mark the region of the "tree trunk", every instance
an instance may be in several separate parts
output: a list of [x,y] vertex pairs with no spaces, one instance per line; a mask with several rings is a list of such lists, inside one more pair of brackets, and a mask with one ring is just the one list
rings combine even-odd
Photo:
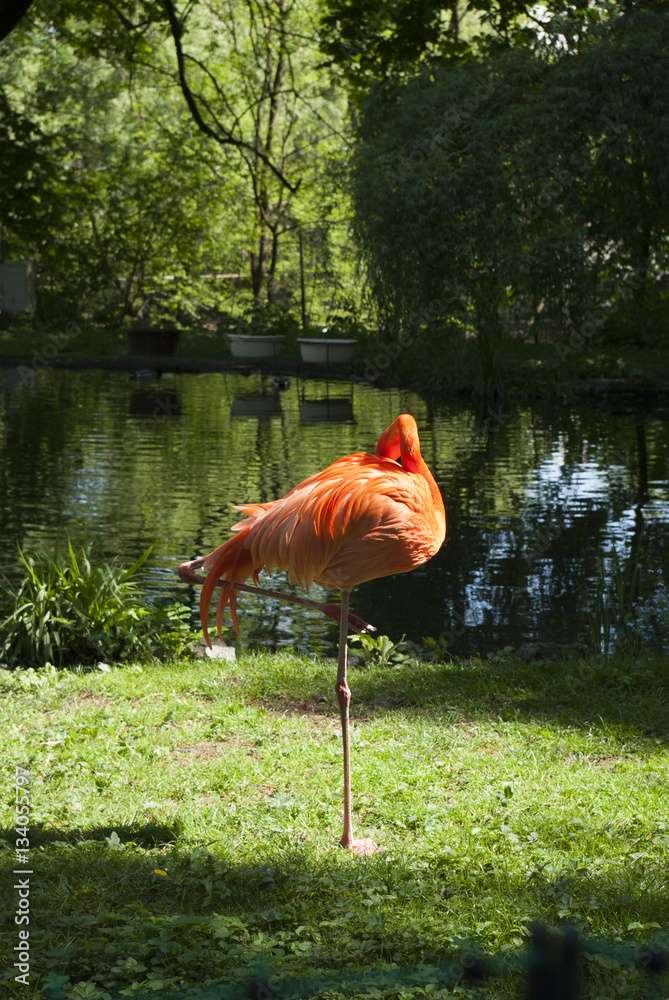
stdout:
[[277,229],[273,229],[271,235],[271,245],[270,260],[267,278],[267,300],[269,304],[274,300],[275,282],[276,271],[278,259],[279,235]]

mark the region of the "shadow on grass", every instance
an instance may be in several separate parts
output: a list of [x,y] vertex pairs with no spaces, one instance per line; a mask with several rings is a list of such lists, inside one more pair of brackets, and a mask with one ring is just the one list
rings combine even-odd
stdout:
[[[69,977],[70,982],[92,981],[113,992],[147,981],[164,983],[165,991],[231,978],[265,958],[278,975],[327,974],[346,969],[368,969],[391,962],[403,967],[444,962],[461,952],[466,941],[490,950],[490,941],[517,947],[529,917],[553,924],[591,919],[595,931],[632,937],[631,923],[643,938],[654,934],[653,924],[669,928],[669,906],[661,863],[652,860],[597,872],[584,867],[511,872],[502,866],[465,856],[402,857],[381,855],[362,861],[335,848],[317,855],[310,845],[258,842],[253,863],[241,863],[221,849],[181,847],[168,826],[163,844],[159,844],[160,827],[142,826],[115,827],[120,843],[108,841],[105,827],[59,833],[55,844],[49,830],[36,830],[31,901],[37,915],[32,943],[41,975],[52,973]],[[593,970],[599,985],[622,975],[614,960]],[[13,855],[3,852],[0,856],[1,884],[13,885]],[[15,937],[15,927],[6,919],[3,930],[8,939]],[[1,830],[2,841],[13,843],[14,830]]]
[[[107,842],[115,834],[121,843],[132,842],[138,846],[148,849],[160,847],[177,841],[184,827],[178,820],[170,824],[158,823],[147,823],[141,826],[125,824],[63,830],[50,827],[33,826],[30,830],[30,841],[32,849],[56,844],[75,845],[85,841]],[[0,830],[0,845],[13,846],[16,835],[15,830]]]
[[[474,661],[446,666],[416,662],[396,668],[350,669],[349,680],[353,696],[352,713],[359,721],[392,710],[474,721],[491,719],[557,722],[568,727],[614,726],[639,737],[669,741],[669,659],[658,658],[646,661],[611,662],[591,660],[525,664],[513,661],[498,663]],[[334,699],[330,685],[322,675],[306,678],[297,670],[271,680],[272,690],[263,693],[262,701],[267,707],[330,714]]]

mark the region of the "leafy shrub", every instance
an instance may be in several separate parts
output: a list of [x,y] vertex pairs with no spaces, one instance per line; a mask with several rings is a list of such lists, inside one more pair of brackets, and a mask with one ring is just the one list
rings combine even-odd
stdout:
[[299,332],[299,323],[288,307],[278,303],[256,303],[246,311],[242,320],[238,325],[237,333],[256,335],[281,335],[296,336]]
[[77,553],[70,542],[64,555],[26,553],[20,549],[18,555],[22,573],[19,583],[5,588],[0,623],[0,659],[9,665],[40,666],[47,664],[88,664],[103,660],[145,659],[151,656],[174,656],[182,652],[190,636],[187,608],[177,605],[164,608],[147,606],[142,598],[136,575],[150,553],[148,549],[129,569],[114,563],[92,563],[89,548],[83,548]]
[[350,644],[355,647],[355,654],[352,660],[352,665],[360,668],[377,667],[400,667],[410,662],[415,651],[414,646],[403,638],[396,643],[385,635],[374,636],[367,634],[356,634],[350,637]]
[[326,317],[325,324],[319,328],[317,335],[323,337],[357,339],[364,338],[367,332],[362,324],[354,313],[343,308],[329,312]]

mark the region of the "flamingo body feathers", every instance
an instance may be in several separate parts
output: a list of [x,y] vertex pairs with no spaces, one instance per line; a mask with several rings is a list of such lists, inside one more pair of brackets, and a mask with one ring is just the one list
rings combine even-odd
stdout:
[[[339,459],[294,487],[283,498],[267,503],[244,503],[237,507],[246,517],[233,527],[233,537],[211,552],[203,562],[207,575],[200,601],[202,627],[208,640],[208,610],[215,585],[221,577],[231,584],[244,582],[250,575],[256,580],[261,569],[286,571],[291,582],[307,588],[313,581],[327,587],[348,590],[361,583],[392,574],[408,572],[432,557],[444,542],[446,527],[445,513],[439,490],[420,454],[415,420],[403,414],[381,436],[376,454],[358,452]],[[220,628],[225,607],[230,604],[233,622],[237,628],[235,587],[223,586],[217,606],[217,624]],[[396,442],[390,432],[397,424],[401,429]],[[397,458],[377,452],[398,453]]]

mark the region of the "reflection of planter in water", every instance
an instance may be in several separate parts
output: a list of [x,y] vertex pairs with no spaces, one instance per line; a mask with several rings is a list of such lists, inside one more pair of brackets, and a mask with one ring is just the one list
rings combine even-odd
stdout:
[[300,419],[302,423],[339,422],[354,422],[354,415],[352,399],[347,398],[326,398],[315,400],[301,400],[300,405]]
[[231,412],[231,416],[236,417],[252,417],[256,418],[263,417],[268,418],[282,416],[282,411],[280,399],[274,395],[249,395],[235,398],[232,404]]
[[356,343],[356,339],[318,338],[298,338],[302,360],[306,363],[310,363],[326,365],[346,363],[351,360]]
[[180,398],[176,389],[169,388],[153,389],[148,388],[137,388],[132,392],[129,402],[129,413],[134,416],[150,417],[171,416],[179,416],[181,412]]
[[128,332],[128,346],[131,354],[145,356],[162,356],[173,355],[176,351],[180,336],[180,331],[173,328],[141,327],[131,328]]
[[232,356],[241,359],[260,359],[273,358],[281,351],[285,337],[281,335],[256,335],[227,333],[227,337]]

